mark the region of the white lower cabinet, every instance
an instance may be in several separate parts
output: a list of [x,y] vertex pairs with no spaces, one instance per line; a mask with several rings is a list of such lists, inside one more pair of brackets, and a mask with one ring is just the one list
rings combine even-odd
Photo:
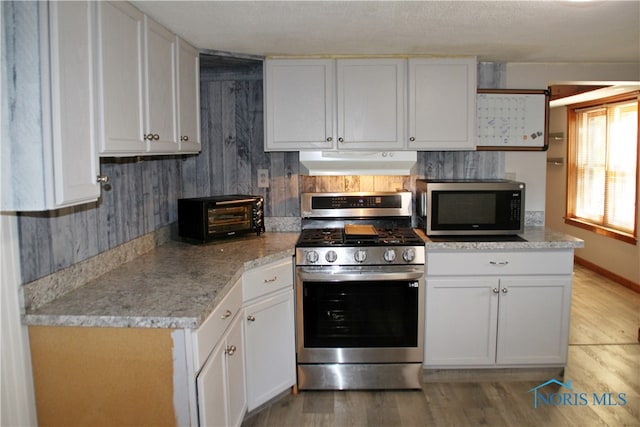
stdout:
[[247,306],[244,310],[245,315],[247,386],[247,393],[248,411],[253,410],[296,383],[295,362],[293,290],[291,289]]
[[241,306],[242,302],[242,286],[239,279],[218,306],[197,330],[192,331],[192,358],[195,371],[195,381],[197,409],[197,417],[199,426],[240,426],[246,411],[244,344],[244,338]]
[[289,388],[296,383],[295,360],[294,306],[293,299],[293,272],[292,259],[288,258],[248,271],[243,278],[243,294],[245,298],[244,312],[247,383],[247,402],[249,411],[253,410]]
[[563,366],[567,359],[573,263],[573,249],[568,250],[496,252],[491,251],[427,253],[425,353],[425,367],[499,367],[522,366]]
[[[199,426],[239,426],[247,412],[256,408],[296,384],[293,282],[292,258],[285,258],[246,271],[202,324],[196,329],[190,331],[186,344],[186,367],[191,363],[193,373],[186,381],[188,398],[192,403],[188,411],[190,420],[197,420]],[[178,390],[177,394],[183,394],[186,390]]]
[[245,376],[243,354],[242,318],[238,315],[233,322],[229,330],[207,360],[196,380],[197,391],[199,426],[240,426],[246,411]]

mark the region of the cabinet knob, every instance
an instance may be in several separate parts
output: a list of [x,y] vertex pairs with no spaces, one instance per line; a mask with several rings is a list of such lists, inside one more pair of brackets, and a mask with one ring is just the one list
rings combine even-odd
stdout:
[[254,317],[256,316],[251,315],[247,316],[247,320],[251,322],[253,322],[257,319]]
[[160,139],[159,134],[154,134],[153,136],[153,140],[158,140]]
[[508,292],[508,288],[502,288],[502,292],[503,294],[507,294]]
[[416,141],[415,140],[415,137],[411,137],[408,139],[412,142]]
[[185,142],[189,140],[189,137],[187,136],[181,136],[180,139],[180,141],[185,141]]
[[105,175],[98,175],[97,178],[96,182],[102,184],[110,183],[109,182],[109,177]]
[[499,289],[497,288],[493,288],[492,291],[494,294],[498,294],[499,293]]
[[225,350],[225,354],[229,355],[230,356],[234,354],[236,352],[237,348],[235,345],[229,345],[231,346],[227,346]]
[[328,142],[332,142],[333,140],[333,138],[331,137],[327,137],[326,140]]
[[344,143],[344,138],[340,137],[339,139],[338,137],[338,141],[342,143],[343,141]]
[[227,311],[222,315],[221,314],[221,319],[226,319],[230,317],[233,313],[229,310],[225,310]]
[[147,140],[152,141],[153,139],[153,134],[149,133],[150,134],[145,134],[143,137],[144,140]]

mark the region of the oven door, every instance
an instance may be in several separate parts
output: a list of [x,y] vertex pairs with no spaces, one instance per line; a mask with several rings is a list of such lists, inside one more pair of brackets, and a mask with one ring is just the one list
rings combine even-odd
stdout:
[[252,204],[247,202],[242,203],[234,202],[218,202],[215,207],[209,207],[207,210],[207,231],[210,236],[222,234],[228,234],[234,232],[247,232],[252,231]]
[[297,328],[297,351],[298,363],[390,363],[423,362],[424,284],[424,266],[355,266],[351,267],[300,267],[296,268]]

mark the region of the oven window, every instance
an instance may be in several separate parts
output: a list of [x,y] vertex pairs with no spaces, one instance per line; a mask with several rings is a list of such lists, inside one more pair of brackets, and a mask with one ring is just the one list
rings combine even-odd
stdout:
[[418,281],[349,281],[347,282],[303,282],[303,302],[304,346],[308,348],[334,348],[385,347],[416,347],[418,342]]
[[223,233],[228,231],[251,230],[251,204],[237,206],[212,208],[208,209],[208,232],[212,234],[215,233]]

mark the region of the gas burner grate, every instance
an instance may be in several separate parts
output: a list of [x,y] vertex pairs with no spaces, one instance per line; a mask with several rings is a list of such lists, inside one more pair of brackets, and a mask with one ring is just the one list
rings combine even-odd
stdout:
[[320,247],[325,246],[359,246],[366,245],[370,246],[391,245],[420,245],[424,244],[423,240],[410,228],[376,228],[376,234],[371,236],[350,236],[346,234],[342,228],[319,228],[315,229],[303,229],[298,241],[298,245],[316,246]]

